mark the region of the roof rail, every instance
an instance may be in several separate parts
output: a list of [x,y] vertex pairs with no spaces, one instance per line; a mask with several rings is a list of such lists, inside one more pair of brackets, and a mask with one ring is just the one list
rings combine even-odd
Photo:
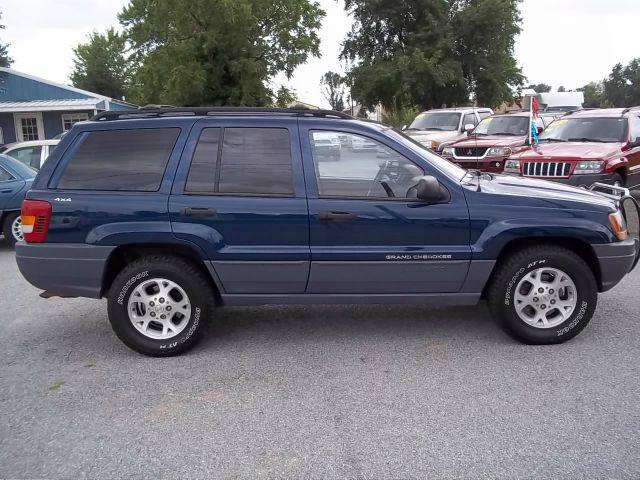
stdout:
[[[562,116],[565,116],[570,115],[577,112],[595,110],[599,110],[599,108],[588,107],[586,108],[579,108],[565,112]],[[555,112],[549,112],[551,114]],[[562,112],[558,112],[556,113],[560,113]]]
[[622,116],[630,111],[640,110],[640,106],[635,106],[626,108],[622,111]]
[[92,121],[104,121],[149,118],[167,117],[188,116],[245,115],[249,114],[256,115],[271,115],[294,116],[353,119],[350,115],[341,112],[330,110],[323,110],[300,108],[279,108],[257,107],[170,107],[162,106],[158,108],[154,105],[148,105],[137,110],[125,111],[107,111],[99,113],[90,119]]

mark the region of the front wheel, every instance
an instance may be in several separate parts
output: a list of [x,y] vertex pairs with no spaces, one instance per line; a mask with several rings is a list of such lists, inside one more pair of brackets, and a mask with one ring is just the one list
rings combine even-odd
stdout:
[[111,286],[108,297],[108,316],[113,329],[121,341],[137,352],[151,356],[170,356],[182,353],[194,345],[202,333],[204,322],[213,315],[214,303],[211,282],[201,271],[192,264],[178,257],[161,255],[142,258],[132,263],[122,270]]
[[8,215],[5,219],[3,223],[3,231],[5,238],[9,244],[12,248],[16,243],[24,239],[21,226],[22,225],[20,212],[15,212]]
[[584,329],[593,316],[597,302],[597,285],[592,271],[583,259],[565,248],[553,246],[541,246],[527,248],[515,253],[498,267],[487,293],[487,298],[491,312],[502,328],[513,337],[528,344],[550,344],[561,343],[574,337]]

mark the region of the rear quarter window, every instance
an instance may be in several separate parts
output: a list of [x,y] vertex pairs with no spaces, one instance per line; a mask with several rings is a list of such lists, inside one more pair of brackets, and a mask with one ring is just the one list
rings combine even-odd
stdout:
[[127,191],[158,191],[170,156],[180,132],[180,128],[159,128],[153,129],[109,130],[88,132],[82,142],[66,165],[56,188],[74,190]]

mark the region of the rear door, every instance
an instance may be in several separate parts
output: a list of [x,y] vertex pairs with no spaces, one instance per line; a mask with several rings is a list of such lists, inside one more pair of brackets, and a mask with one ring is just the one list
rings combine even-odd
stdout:
[[174,234],[200,246],[211,262],[226,294],[280,294],[303,293],[308,279],[310,261],[308,213],[296,118],[228,118],[199,120],[192,130],[177,174],[169,204],[170,217]]
[[15,207],[9,203],[18,191],[25,185],[25,181],[21,179],[1,166],[0,167],[0,211]]

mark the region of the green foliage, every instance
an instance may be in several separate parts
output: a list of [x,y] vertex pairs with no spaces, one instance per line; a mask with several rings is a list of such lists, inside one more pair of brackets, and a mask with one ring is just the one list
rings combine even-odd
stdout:
[[603,81],[603,104],[607,106],[618,107],[627,107],[640,105],[640,58],[633,59],[626,67],[619,63],[614,66],[608,78]]
[[354,24],[343,46],[342,57],[360,62],[350,72],[355,100],[370,108],[379,102],[392,111],[402,109],[406,105],[419,105],[422,109],[467,103],[472,95],[481,105],[494,106],[513,99],[514,91],[524,80],[513,56],[514,37],[520,31],[519,24],[518,0],[409,0],[401,2],[394,0],[345,0],[345,8],[353,15]]
[[564,86],[560,86],[557,91],[560,92],[565,92],[567,91]]
[[287,108],[295,102],[296,98],[296,94],[295,90],[288,88],[284,86],[281,86],[276,93],[274,102],[274,106],[280,108]]
[[603,86],[602,82],[591,82],[580,88],[576,90],[583,92],[584,96],[584,101],[583,106],[586,108],[599,108],[603,106]]
[[131,47],[131,61],[134,73],[131,89],[132,100],[141,103],[165,103],[177,105],[237,105],[258,106],[272,104],[272,94],[267,82],[280,72],[290,77],[297,66],[304,63],[310,55],[319,56],[319,39],[317,34],[324,12],[317,3],[306,0],[192,0],[131,0],[118,17]]
[[321,78],[320,83],[324,86],[323,93],[324,96],[329,103],[332,110],[339,111],[343,111],[345,108],[344,96],[346,79],[339,74],[328,70]]
[[390,110],[386,110],[383,114],[383,123],[390,125],[400,130],[403,126],[411,124],[420,111],[417,107],[405,107],[400,109]]
[[545,93],[550,92],[552,87],[551,86],[544,83],[539,83],[541,84],[531,84],[525,87],[527,89],[532,89],[536,91],[536,93]]
[[80,44],[73,50],[75,55],[74,62],[74,69],[70,77],[72,84],[76,87],[95,92],[112,98],[121,99],[127,92],[128,66],[125,55],[125,38],[110,27],[104,34],[93,32],[86,43]]
[[[8,52],[8,48],[10,44],[0,44],[0,67],[10,67],[14,60],[10,57]],[[5,29],[5,25],[1,23],[0,29]],[[2,16],[2,12],[0,10],[0,20]]]

